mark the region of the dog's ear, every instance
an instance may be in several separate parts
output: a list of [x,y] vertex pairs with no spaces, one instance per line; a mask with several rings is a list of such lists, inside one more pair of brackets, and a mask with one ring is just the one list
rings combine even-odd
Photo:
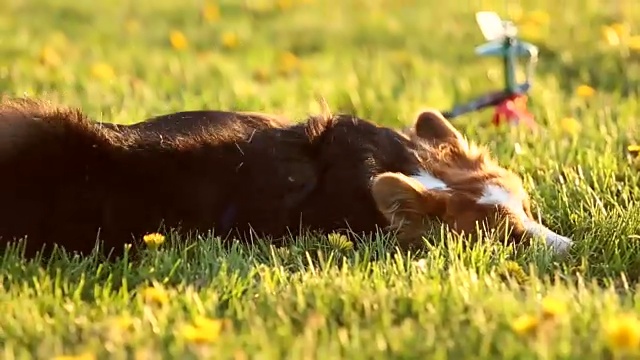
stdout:
[[466,146],[466,141],[459,131],[437,110],[428,109],[420,112],[414,124],[414,129],[417,136],[427,141],[434,143],[439,143],[446,142],[463,146]]
[[427,217],[442,217],[446,212],[449,194],[445,192],[431,191],[426,189],[421,183],[414,179],[400,173],[394,173],[388,172],[379,175],[374,178],[372,184],[371,191],[377,207],[379,211],[383,214],[393,228],[414,233],[423,226],[423,220]]

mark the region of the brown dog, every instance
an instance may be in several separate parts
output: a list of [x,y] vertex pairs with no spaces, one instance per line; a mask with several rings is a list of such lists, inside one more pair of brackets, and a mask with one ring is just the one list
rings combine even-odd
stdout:
[[527,197],[517,176],[494,163],[485,152],[468,143],[437,111],[421,112],[412,130],[405,134],[347,115],[311,117],[298,125],[260,114],[213,111],[184,112],[162,116],[131,126],[100,125],[88,119],[78,110],[53,107],[37,100],[3,100],[0,106],[0,169],[5,175],[0,180],[3,200],[0,204],[0,237],[6,241],[27,236],[27,255],[56,243],[70,250],[87,253],[94,247],[96,238],[102,240],[105,249],[120,254],[125,243],[138,243],[144,233],[156,231],[161,224],[185,232],[209,232],[225,235],[231,231],[244,240],[251,234],[280,238],[304,228],[324,232],[345,230],[368,233],[387,227],[398,231],[400,246],[419,244],[424,230],[435,222],[445,222],[456,232],[472,232],[478,222],[497,229],[508,219],[515,240],[529,239],[533,235],[542,235],[548,244],[563,252],[571,242],[534,221],[529,210]]

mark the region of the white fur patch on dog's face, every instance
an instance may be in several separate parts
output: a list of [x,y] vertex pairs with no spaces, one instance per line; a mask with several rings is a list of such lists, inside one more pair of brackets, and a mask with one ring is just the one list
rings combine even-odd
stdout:
[[448,190],[447,184],[443,181],[437,178],[426,170],[422,170],[416,175],[412,176],[412,178],[418,181],[428,190]]
[[554,249],[558,253],[563,253],[567,251],[572,244],[572,240],[564,236],[558,234],[528,216],[524,210],[523,202],[524,198],[523,194],[517,194],[497,185],[490,184],[485,187],[482,197],[478,200],[478,204],[497,205],[501,205],[508,209],[520,219],[524,227],[529,234],[536,237],[541,237],[545,239],[547,245]]

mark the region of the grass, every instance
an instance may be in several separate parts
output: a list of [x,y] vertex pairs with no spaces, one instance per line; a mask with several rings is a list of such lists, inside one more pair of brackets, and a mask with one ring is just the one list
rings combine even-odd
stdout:
[[[493,127],[489,110],[461,117],[455,123],[469,138],[490,146],[501,163],[521,174],[539,212],[551,227],[577,240],[568,258],[555,258],[539,246],[517,251],[486,240],[464,251],[460,240],[444,233],[429,240],[433,243],[414,255],[396,251],[392,238],[350,239],[363,245],[352,248],[342,240],[303,237],[292,239],[291,246],[277,250],[266,243],[222,249],[215,239],[204,239],[187,248],[170,233],[157,250],[150,250],[138,264],[127,259],[114,263],[62,254],[47,262],[28,261],[9,251],[0,262],[0,357],[4,359],[48,359],[61,354],[81,358],[231,358],[235,359],[412,358],[430,359],[497,358],[631,358],[639,353],[623,355],[621,348],[640,339],[640,306],[636,293],[640,277],[640,191],[637,171],[624,149],[638,140],[637,122],[640,67],[638,60],[640,9],[623,0],[624,18],[619,18],[613,1],[563,0],[561,7],[550,1],[487,1],[343,0],[340,4],[319,0],[222,0],[214,6],[197,1],[138,1],[0,0],[0,91],[14,95],[26,94],[81,107],[98,121],[132,123],[153,115],[188,109],[211,108],[269,111],[297,118],[319,110],[314,98],[322,94],[334,110],[351,111],[390,127],[410,124],[417,110],[425,105],[446,109],[457,102],[502,85],[499,60],[475,58],[472,48],[483,41],[474,21],[473,11],[490,8],[505,16],[522,14],[521,33],[543,49],[530,104],[541,128],[534,132],[521,128]],[[602,25],[627,23],[629,32],[616,47],[603,41]],[[596,89],[592,97],[583,97],[575,91],[582,84]]]

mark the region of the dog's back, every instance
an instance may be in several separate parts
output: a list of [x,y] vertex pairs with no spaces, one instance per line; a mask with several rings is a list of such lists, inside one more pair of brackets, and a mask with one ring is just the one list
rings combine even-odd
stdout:
[[41,102],[29,100],[4,100],[0,107],[0,171],[7,175],[0,179],[3,200],[0,204],[0,236],[3,244],[15,238],[27,236],[27,254],[31,255],[46,243],[49,250],[54,242],[68,249],[87,253],[93,248],[98,234],[107,249],[120,253],[125,243],[136,242],[144,233],[156,231],[161,224],[187,231],[206,232],[215,228],[218,233],[235,228],[246,233],[251,225],[266,234],[283,235],[290,217],[287,206],[293,206],[315,180],[315,168],[305,157],[308,141],[305,133],[296,127],[280,127],[266,117],[240,114],[240,120],[229,112],[207,112],[201,125],[166,127],[172,116],[161,117],[148,124],[126,127],[103,126],[91,121],[78,110],[53,107]]
[[215,132],[228,132],[230,128],[240,132],[276,128],[283,128],[291,125],[288,119],[282,117],[269,114],[254,112],[238,112],[214,110],[191,110],[155,116],[134,124],[128,125],[122,125],[110,123],[101,123],[102,126],[115,130],[134,130],[144,133],[155,133],[173,137],[178,136],[190,136],[194,133],[199,132],[204,130],[210,133]]

